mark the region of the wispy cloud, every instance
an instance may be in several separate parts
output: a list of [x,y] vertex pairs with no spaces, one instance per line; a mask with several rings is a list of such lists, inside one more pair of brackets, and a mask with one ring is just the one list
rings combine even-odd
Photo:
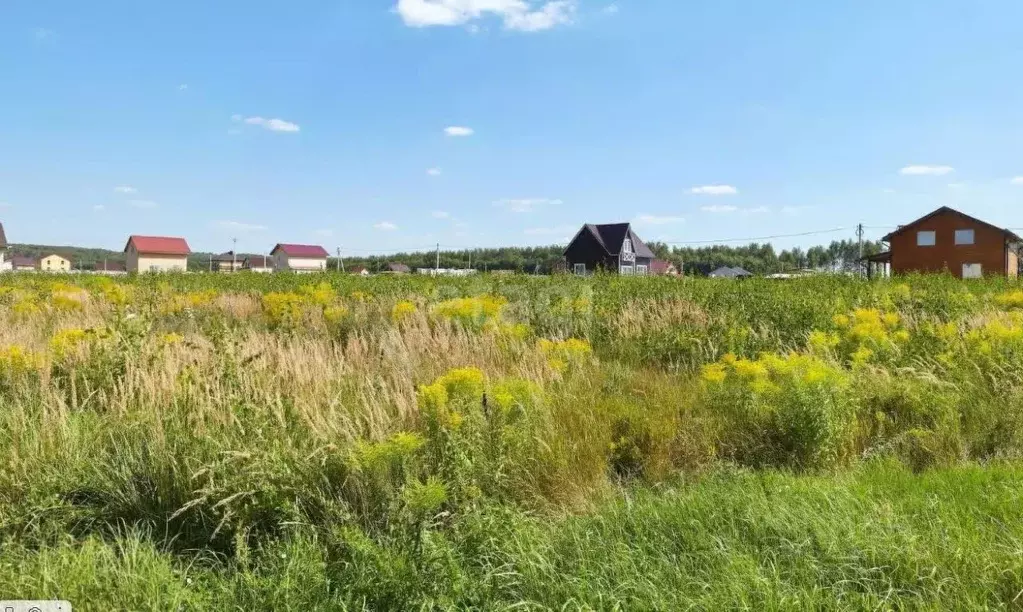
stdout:
[[719,196],[726,195],[735,195],[739,192],[734,186],[728,185],[705,185],[691,188],[690,194]]
[[896,193],[896,190],[892,188],[886,188],[882,189],[882,192],[886,194],[892,194]]
[[247,233],[250,232],[264,231],[268,228],[263,225],[242,222],[230,220],[221,220],[214,223],[215,226],[230,231]]
[[701,207],[701,211],[711,213],[719,214],[736,212],[739,208],[737,206],[729,205],[710,205]]
[[182,84],[178,86],[178,90],[181,91],[185,91],[189,89],[189,88],[188,84]]
[[516,199],[504,199],[494,202],[495,206],[502,207],[512,212],[519,213],[525,213],[532,212],[540,207],[555,206],[562,204],[562,200],[558,199],[538,198],[518,198]]
[[751,207],[747,208],[741,210],[741,212],[749,214],[761,214],[770,212],[770,208],[766,206],[759,206],[755,207]]
[[144,209],[150,209],[157,208],[158,204],[154,201],[150,200],[146,200],[136,199],[128,202],[130,206],[137,208]]
[[1010,183],[1014,185],[1023,185],[1023,176],[1018,176],[1011,179]]
[[604,14],[608,15],[612,15],[617,14],[620,10],[620,6],[616,3],[611,3],[603,8],[601,11]]
[[393,231],[398,229],[397,225],[389,221],[383,221],[372,225],[375,229],[383,231]]
[[105,210],[105,206],[101,204],[97,204],[92,207],[92,211],[100,212]]
[[439,219],[450,219],[451,217],[450,213],[443,211],[433,211],[431,214],[432,217]]
[[634,219],[632,223],[639,225],[664,225],[684,222],[686,218],[679,216],[668,216],[645,214],[641,214]]
[[955,190],[959,190],[963,189],[967,187],[967,183],[963,182],[955,182],[947,184],[948,188]]
[[474,134],[474,130],[471,128],[463,126],[449,126],[444,129],[445,134],[449,136],[456,137],[465,137],[470,136]]
[[409,27],[460,26],[477,27],[473,22],[489,16],[501,19],[506,29],[529,32],[541,31],[572,22],[577,6],[576,0],[553,0],[538,3],[531,0],[398,0],[393,9]]
[[38,42],[46,42],[55,40],[57,35],[55,31],[51,29],[40,27],[32,29],[32,37]]
[[954,172],[954,168],[946,165],[910,165],[900,169],[900,174],[910,176],[941,176]]
[[271,131],[289,133],[295,133],[300,131],[300,126],[292,122],[276,118],[267,119],[259,116],[245,117],[236,113],[231,119],[235,122],[240,122],[249,125],[258,126]]
[[427,175],[437,177],[435,176],[439,176],[442,174],[442,170],[439,168],[434,167],[436,168],[429,168],[426,172]]
[[114,192],[122,194],[133,194],[137,193],[137,189],[131,186],[125,185],[121,185],[114,188]]

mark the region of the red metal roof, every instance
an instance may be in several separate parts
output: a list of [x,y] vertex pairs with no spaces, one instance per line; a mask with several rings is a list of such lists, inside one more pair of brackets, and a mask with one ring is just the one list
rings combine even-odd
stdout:
[[328,252],[322,246],[316,245],[311,245],[289,244],[278,243],[271,252],[271,256],[280,250],[290,257],[309,258],[324,258],[328,257]]
[[130,245],[134,245],[136,251],[140,253],[164,255],[187,255],[191,253],[190,249],[185,239],[176,237],[141,236],[137,235],[131,235],[123,251],[127,251]]

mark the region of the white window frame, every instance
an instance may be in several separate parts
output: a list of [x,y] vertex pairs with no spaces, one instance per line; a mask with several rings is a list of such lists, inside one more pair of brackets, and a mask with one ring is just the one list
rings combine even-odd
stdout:
[[[917,231],[917,247],[929,247],[936,246],[936,231],[932,230]],[[929,242],[925,240],[925,236],[929,236]]]
[[623,252],[628,253],[633,253],[633,247],[632,243],[631,238],[625,238],[623,244]]
[[635,274],[635,270],[634,266],[630,265],[627,266],[623,264],[620,268],[619,273],[622,275],[630,275],[630,276]]
[[[955,245],[959,246],[964,245],[975,245],[975,229],[957,229],[955,232]],[[968,235],[968,241],[965,239]]]
[[586,263],[574,263],[573,266],[573,274],[580,276],[584,276],[586,273]]
[[637,264],[635,267],[635,275],[648,275],[648,265]]
[[983,277],[983,271],[982,264],[978,263],[964,263],[962,266],[962,279],[977,279]]

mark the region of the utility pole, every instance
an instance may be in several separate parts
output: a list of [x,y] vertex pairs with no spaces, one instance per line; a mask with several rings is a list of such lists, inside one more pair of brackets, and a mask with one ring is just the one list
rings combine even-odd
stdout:
[[437,243],[436,248],[436,256],[435,271],[435,275],[439,275],[440,254],[439,243]]
[[863,257],[863,240],[864,228],[862,222],[857,225],[856,233],[858,241],[858,251],[857,270],[859,270],[861,266]]
[[344,272],[344,266],[342,257],[341,252],[341,248],[339,245],[336,250],[338,260],[337,267],[338,271]]
[[468,270],[472,270],[472,249],[470,249],[468,255]]
[[236,261],[237,251],[236,253],[237,238],[233,236],[232,240],[233,244],[232,251],[232,264],[231,271],[232,273],[236,271],[236,265],[237,265]]
[[209,255],[209,272],[212,273],[213,261],[213,256],[211,252]]

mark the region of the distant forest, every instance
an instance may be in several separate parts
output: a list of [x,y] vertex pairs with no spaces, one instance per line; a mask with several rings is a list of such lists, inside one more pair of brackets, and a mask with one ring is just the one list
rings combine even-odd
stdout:
[[[704,275],[721,266],[738,266],[757,274],[767,274],[805,269],[842,271],[856,269],[859,252],[858,242],[851,240],[842,240],[804,250],[800,248],[777,251],[768,243],[739,246],[672,247],[664,243],[652,242],[647,244],[658,257],[672,262],[689,275]],[[550,273],[562,258],[563,246],[511,247],[440,252],[440,268],[471,268],[482,271],[506,270],[529,273]],[[91,248],[11,244],[8,256],[18,255],[38,258],[56,252],[71,260],[74,269],[93,270],[105,261],[124,263],[124,256],[121,252]],[[432,268],[436,263],[436,252],[416,252],[364,257],[343,257],[346,271],[362,266],[373,272],[385,270],[388,263],[403,263],[413,268]],[[210,253],[193,253],[189,258],[189,269],[193,271],[210,270]],[[875,254],[882,250],[880,242],[864,241],[863,254]],[[337,259],[329,258],[329,268],[336,269]]]

